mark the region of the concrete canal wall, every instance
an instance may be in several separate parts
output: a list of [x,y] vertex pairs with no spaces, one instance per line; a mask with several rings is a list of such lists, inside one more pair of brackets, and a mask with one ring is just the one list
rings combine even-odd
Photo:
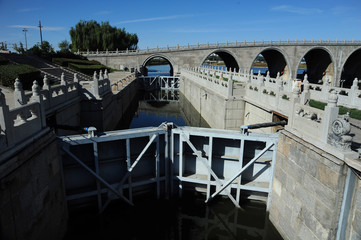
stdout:
[[297,239],[296,236],[300,239],[335,239],[339,220],[344,190],[347,168],[344,162],[322,149],[316,147],[309,143],[286,131],[280,132],[278,147],[271,206],[270,211],[270,219],[286,239]]
[[[304,90],[301,94],[296,85],[286,84],[277,79],[271,82],[277,87],[269,87],[270,81],[263,81],[260,76],[256,81],[253,77],[236,79],[237,74],[230,72],[218,74],[207,69],[196,69],[190,71],[186,70],[182,73],[181,90],[195,108],[202,110],[201,114],[212,127],[221,128],[227,128],[225,121],[226,117],[222,118],[218,115],[227,116],[226,107],[226,102],[237,100],[244,103],[233,110],[238,111],[239,127],[242,123],[246,125],[262,122],[271,122],[277,116],[288,120],[288,125],[279,133],[277,153],[269,213],[271,220],[285,239],[360,239],[361,233],[360,215],[361,211],[360,176],[361,164],[359,156],[350,146],[353,135],[341,134],[339,140],[331,141],[333,134],[339,134],[336,130],[346,131],[348,123],[345,117],[339,116],[337,104],[338,96],[332,92],[328,92],[328,105],[324,111],[313,108],[307,105],[310,98],[307,82],[304,83]],[[228,81],[220,80],[223,76],[227,77]],[[240,83],[231,83],[234,78]],[[206,101],[202,96],[206,96],[211,101]],[[273,131],[271,128],[264,131]]]
[[184,74],[181,78],[180,91],[184,96],[187,100],[207,123],[211,128],[225,129],[234,130],[239,130],[239,126],[243,125],[243,120],[245,104],[243,100],[233,98],[229,99],[207,87],[190,80],[188,76]]
[[[34,138],[32,143],[17,151],[13,151],[6,162],[0,165],[0,239],[61,239],[67,228],[67,212],[66,203],[63,191],[59,160],[58,147],[55,134],[48,129],[42,132],[37,138]],[[5,155],[0,155],[1,159]]]

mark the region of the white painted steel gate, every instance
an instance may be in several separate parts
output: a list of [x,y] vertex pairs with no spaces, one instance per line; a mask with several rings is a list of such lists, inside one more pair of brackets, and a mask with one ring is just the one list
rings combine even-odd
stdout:
[[86,134],[60,137],[60,142],[62,153],[62,169],[65,192],[68,201],[75,204],[96,200],[98,204],[99,211],[103,211],[110,201],[119,198],[132,205],[133,201],[133,194],[139,194],[145,191],[154,191],[158,197],[167,197],[178,192],[180,196],[184,188],[188,188],[205,192],[207,203],[219,194],[228,196],[235,206],[239,207],[240,198],[243,193],[247,194],[268,196],[268,204],[272,187],[273,171],[276,156],[277,134],[243,134],[239,131],[186,127],[176,127],[171,123],[165,123],[157,127],[153,127],[124,130],[101,133],[93,137]]

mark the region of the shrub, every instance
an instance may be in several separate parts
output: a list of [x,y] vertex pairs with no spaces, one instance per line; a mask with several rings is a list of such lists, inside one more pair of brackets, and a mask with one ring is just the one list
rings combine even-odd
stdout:
[[9,63],[9,60],[7,58],[0,56],[0,65],[5,65]]
[[43,81],[40,74],[40,70],[28,65],[23,64],[21,65],[1,65],[0,68],[0,84],[6,87],[14,88],[14,83],[16,78],[19,78],[23,86],[24,91],[25,90],[31,90],[32,85],[34,80],[37,80],[40,85],[42,85]]
[[88,75],[93,75],[94,71],[98,71],[102,70],[104,73],[105,69],[107,69],[109,73],[110,70],[111,69],[103,65],[83,65],[71,63],[69,63],[69,67],[75,70]]
[[80,59],[61,58],[53,58],[52,61],[53,62],[59,65],[67,67],[70,67],[70,64],[83,65],[100,65],[100,63],[96,61],[92,61]]
[[[350,113],[350,117],[356,119],[361,120],[361,110],[353,108],[348,108],[343,106],[339,106],[339,114],[342,115],[346,114],[348,110]],[[321,102],[314,100],[311,99],[310,102],[310,106],[319,109],[324,110],[327,103]]]

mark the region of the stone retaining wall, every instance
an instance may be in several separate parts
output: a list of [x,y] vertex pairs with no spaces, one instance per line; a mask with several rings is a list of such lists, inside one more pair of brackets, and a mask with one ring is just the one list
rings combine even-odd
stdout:
[[285,239],[335,239],[339,218],[345,183],[347,168],[344,162],[322,150],[286,131],[282,131],[279,136],[277,156],[270,211],[270,219]]
[[55,133],[48,131],[38,139],[18,152],[14,153],[12,157],[0,166],[0,239],[62,239],[65,234],[67,226],[67,208],[63,190],[59,160],[58,148]]

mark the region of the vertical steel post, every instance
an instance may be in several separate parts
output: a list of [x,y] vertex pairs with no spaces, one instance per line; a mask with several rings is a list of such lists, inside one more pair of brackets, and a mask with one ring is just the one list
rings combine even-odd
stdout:
[[[213,137],[211,136],[210,135],[209,140],[208,157],[209,167],[212,168],[212,162],[213,146]],[[210,196],[211,179],[211,173],[212,172],[208,171],[207,182],[207,200]]]
[[179,134],[179,165],[179,197],[183,196],[182,195],[182,186],[183,170],[183,139],[182,134]]
[[[131,163],[131,155],[130,144],[130,140],[128,137],[126,140],[126,157],[127,167],[128,171],[130,171]],[[132,184],[131,173],[129,174],[128,183],[129,200],[129,201],[133,203],[132,200]]]
[[[100,176],[99,173],[99,168],[98,153],[98,149],[97,142],[93,142],[93,153],[94,157],[95,173]],[[100,182],[97,178],[96,180],[97,194],[98,208],[99,212],[102,212],[102,206],[101,191],[101,187]]]
[[171,141],[170,160],[171,164],[170,169],[170,189],[172,196],[174,192],[174,186],[173,182],[174,174],[174,163],[175,165],[174,156],[174,143],[175,145],[174,138],[174,134],[172,130],[171,135]]
[[[240,153],[239,160],[239,166],[241,170],[243,166],[243,162],[244,148],[245,141],[246,140],[242,139],[240,141],[240,150],[239,155]],[[242,175],[240,175],[237,183],[237,187],[236,200],[239,204],[240,201],[240,197],[241,189],[240,190]]]
[[274,142],[272,158],[271,174],[271,178],[270,178],[268,194],[267,201],[266,211],[269,212],[270,205],[272,196],[272,189],[273,185],[274,171],[276,162],[277,148],[277,141]]
[[156,143],[156,177],[157,193],[157,197],[159,200],[160,196],[160,155],[159,157],[160,153],[159,152],[160,148],[159,137],[159,133],[157,134]]

